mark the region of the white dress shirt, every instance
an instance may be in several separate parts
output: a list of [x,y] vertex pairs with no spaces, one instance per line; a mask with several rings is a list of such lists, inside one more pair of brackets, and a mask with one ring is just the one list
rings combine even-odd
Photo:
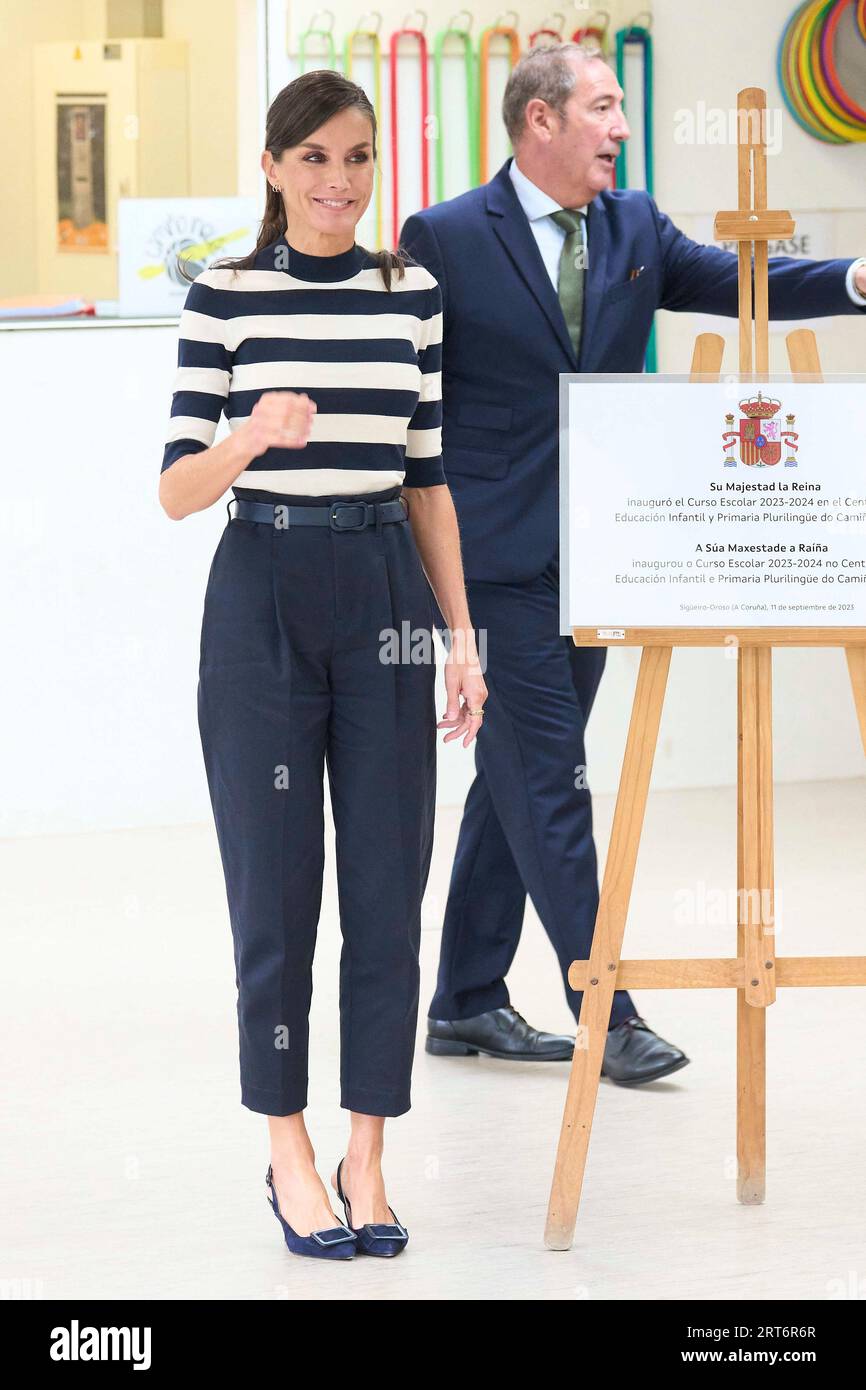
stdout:
[[[566,234],[550,217],[551,213],[560,210],[560,205],[530,180],[518,167],[516,159],[512,158],[509,168],[509,175],[520,203],[526,215],[554,289],[558,291],[558,273],[560,257]],[[866,265],[866,258],[859,258],[850,265],[846,274],[846,289],[851,301],[860,306],[866,305],[866,297],[859,292],[854,284],[854,276],[859,266]],[[583,222],[584,250],[587,250],[587,221],[585,216]],[[587,213],[588,205],[573,210]]]
[[[558,292],[558,281],[559,263],[566,232],[551,219],[550,214],[561,209],[559,204],[524,175],[517,166],[516,159],[512,159],[509,169],[509,174],[521,205],[529,221],[531,229],[554,289]],[[587,247],[586,216],[583,222],[584,251]],[[573,209],[586,214],[588,205]]]
[[851,263],[846,274],[846,288],[850,298],[857,304],[861,306],[866,305],[866,296],[860,293],[854,284],[854,276],[859,267],[866,265],[866,258],[859,258]]

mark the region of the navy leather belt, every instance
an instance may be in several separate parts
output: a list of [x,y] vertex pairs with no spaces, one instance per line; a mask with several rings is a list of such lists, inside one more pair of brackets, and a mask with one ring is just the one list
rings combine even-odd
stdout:
[[251,501],[246,499],[233,499],[227,505],[228,516],[232,519],[231,506],[236,506],[235,518],[269,524],[281,529],[290,529],[297,526],[327,526],[336,531],[359,531],[380,521],[389,523],[405,521],[408,515],[406,506],[397,498],[384,502],[374,503],[333,501],[327,506],[294,506]]

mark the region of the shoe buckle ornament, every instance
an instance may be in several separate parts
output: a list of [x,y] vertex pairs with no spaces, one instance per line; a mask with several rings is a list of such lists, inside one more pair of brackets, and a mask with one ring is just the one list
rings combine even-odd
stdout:
[[371,1238],[378,1240],[392,1240],[396,1238],[406,1238],[408,1234],[406,1229],[396,1220],[393,1224],[377,1223],[368,1223],[364,1228]]
[[356,1236],[347,1228],[340,1226],[322,1231],[312,1232],[310,1238],[320,1245],[325,1248],[347,1242],[356,1242]]

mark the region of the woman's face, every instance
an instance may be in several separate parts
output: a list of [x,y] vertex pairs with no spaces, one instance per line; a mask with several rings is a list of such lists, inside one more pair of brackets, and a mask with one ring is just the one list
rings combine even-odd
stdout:
[[374,169],[371,122],[360,108],[349,108],[338,113],[306,138],[302,143],[285,150],[277,162],[268,155],[270,181],[281,186],[289,223],[304,226],[323,234],[343,238],[350,236],[369,204],[373,189]]

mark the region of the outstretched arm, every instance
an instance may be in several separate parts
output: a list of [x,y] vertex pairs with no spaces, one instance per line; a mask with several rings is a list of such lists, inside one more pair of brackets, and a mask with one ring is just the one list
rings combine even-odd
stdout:
[[[651,200],[661,251],[662,283],[660,307],[677,311],[703,312],[734,317],[738,315],[737,256],[718,247],[704,245],[689,238]],[[772,256],[768,267],[769,314],[772,319],[788,320],[844,314],[853,314],[866,312],[866,262],[841,259],[817,261]]]

